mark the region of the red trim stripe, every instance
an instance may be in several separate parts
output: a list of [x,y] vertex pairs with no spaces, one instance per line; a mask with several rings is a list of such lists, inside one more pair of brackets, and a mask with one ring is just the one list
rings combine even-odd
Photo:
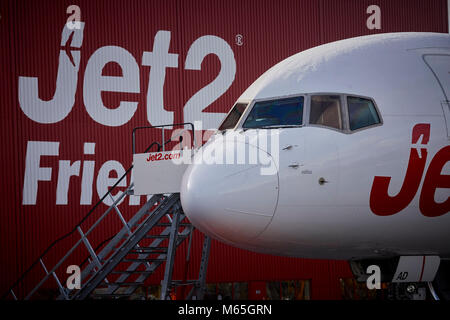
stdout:
[[426,258],[426,256],[423,256],[422,269],[420,277],[419,282],[422,282],[422,279],[424,271],[425,264]]

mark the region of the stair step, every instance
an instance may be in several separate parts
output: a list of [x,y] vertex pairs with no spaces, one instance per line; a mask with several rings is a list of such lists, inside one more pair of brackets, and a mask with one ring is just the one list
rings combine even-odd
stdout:
[[140,254],[145,253],[152,254],[161,253],[159,254],[166,253],[167,253],[168,248],[166,247],[139,247],[141,248],[136,248],[133,250],[129,252],[135,254]]
[[192,280],[173,280],[171,281],[173,285],[181,286],[186,285],[190,285],[194,284],[199,283],[199,281],[198,279],[194,279]]
[[167,254],[167,250],[165,251],[132,251],[128,253],[133,254],[143,254],[154,255],[158,255]]
[[115,282],[111,283],[111,285],[126,286],[135,286],[142,285],[145,283],[143,282]]
[[90,295],[93,297],[128,297],[132,295],[132,294],[123,293],[123,294],[116,293],[110,294],[94,293]]
[[173,225],[170,223],[158,223],[154,226],[165,227]]
[[140,259],[133,259],[129,258],[131,259],[124,259],[123,262],[138,262],[142,263],[160,261],[164,261],[167,259],[163,258],[156,258]]
[[[150,239],[169,239],[170,237],[170,235],[148,235],[143,238]],[[177,237],[180,238],[184,238],[188,236],[190,234],[178,234]]]
[[[161,222],[157,224],[154,226],[165,227],[172,226],[172,223],[167,223]],[[179,223],[179,226],[192,226],[192,224],[188,223]]]
[[154,272],[152,271],[112,271],[111,274],[151,274]]
[[147,235],[143,238],[152,239],[157,239],[162,238],[167,239],[171,236],[169,235]]

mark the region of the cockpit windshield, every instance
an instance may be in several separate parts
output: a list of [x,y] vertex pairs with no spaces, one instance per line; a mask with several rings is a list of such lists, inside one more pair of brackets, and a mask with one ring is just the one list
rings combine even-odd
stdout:
[[234,128],[248,105],[245,103],[236,103],[236,104],[222,123],[218,130],[220,131]]
[[301,126],[303,122],[303,116],[304,96],[266,101],[256,102],[249,114],[242,127],[245,129],[262,128],[269,128],[292,127]]

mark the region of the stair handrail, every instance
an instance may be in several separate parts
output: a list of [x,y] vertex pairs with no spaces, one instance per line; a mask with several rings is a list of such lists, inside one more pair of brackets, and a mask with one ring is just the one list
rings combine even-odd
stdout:
[[[195,131],[194,124],[190,122],[186,122],[184,123],[179,123],[171,125],[167,125],[149,126],[145,126],[135,127],[132,131],[132,155],[136,154],[135,153],[135,142],[136,138],[135,136],[137,131],[140,130],[158,128],[162,128],[163,132],[162,140],[164,141],[164,127],[171,126],[171,127],[180,126],[184,126],[188,125],[191,126],[192,134],[192,145],[194,149],[196,147],[195,136]],[[164,146],[172,141],[170,137],[168,140],[164,142],[162,146]],[[143,152],[146,153],[147,151]]]

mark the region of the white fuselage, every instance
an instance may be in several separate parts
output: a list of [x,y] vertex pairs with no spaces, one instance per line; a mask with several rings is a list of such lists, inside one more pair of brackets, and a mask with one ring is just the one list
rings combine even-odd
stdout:
[[[261,174],[262,164],[216,164],[195,163],[189,166],[183,177],[181,195],[183,208],[192,223],[202,231],[228,244],[254,251],[279,255],[331,259],[356,259],[411,255],[429,255],[450,256],[450,143],[450,111],[448,103],[450,87],[450,36],[442,34],[403,33],[361,37],[336,42],[311,49],[288,58],[264,73],[237,101],[249,104],[234,128],[215,134],[196,156],[223,148],[225,153],[245,148],[266,152],[266,157],[276,169],[275,174]],[[302,126],[270,129],[260,128],[244,129],[243,124],[256,102],[300,96],[304,98]],[[340,97],[342,112],[342,126],[340,130],[320,125],[309,123],[311,98],[316,95],[332,95]],[[368,97],[375,103],[381,123],[356,130],[350,130],[347,103],[347,96]],[[269,141],[277,141],[277,148],[260,142],[263,136]]]

